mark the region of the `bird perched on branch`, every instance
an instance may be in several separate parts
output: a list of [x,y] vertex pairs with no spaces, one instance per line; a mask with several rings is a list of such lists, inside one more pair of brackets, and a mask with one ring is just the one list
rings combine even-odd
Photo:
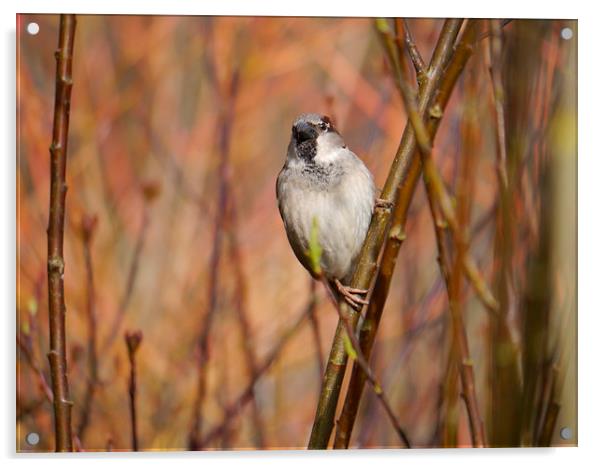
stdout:
[[[348,148],[328,117],[312,113],[300,115],[294,122],[285,164],[277,178],[276,189],[279,209],[289,242],[297,258],[315,279],[325,278],[333,291],[337,291],[355,309],[368,302],[362,297],[368,291],[349,287],[352,274],[369,226],[376,198],[376,191],[371,173],[360,159]],[[314,234],[320,247],[319,267],[313,264],[309,254],[311,241]]]

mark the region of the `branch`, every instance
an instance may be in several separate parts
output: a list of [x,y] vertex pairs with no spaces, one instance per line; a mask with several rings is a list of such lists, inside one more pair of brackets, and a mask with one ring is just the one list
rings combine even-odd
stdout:
[[[362,370],[365,376],[370,383],[375,394],[381,403],[398,436],[403,444],[409,449],[411,446],[409,439],[402,428],[393,411],[385,395],[381,385],[376,378],[361,350],[360,344],[358,340],[349,317],[345,315],[341,307],[341,303],[337,299],[332,293],[325,279],[324,284],[331,297],[340,319],[345,324],[346,338],[349,339],[352,349],[347,349],[348,354],[352,353],[352,357]],[[340,433],[337,430],[337,435]]]
[[126,285],[115,316],[114,317],[108,334],[102,346],[103,354],[113,343],[118,335],[133,294],[139,267],[141,255],[144,245],[150,221],[149,216],[149,204],[158,194],[159,189],[157,185],[156,192],[152,188],[152,182],[148,182],[141,187],[143,198],[143,210],[141,223],[136,240],[126,282]]
[[[464,98],[465,102],[461,125],[462,156],[459,162],[459,171],[455,189],[457,202],[456,213],[458,225],[462,234],[466,235],[470,221],[476,169],[476,158],[479,137],[478,118],[475,108],[477,99],[477,84],[475,67],[469,71],[465,84],[466,90]],[[458,364],[462,357],[456,332],[452,332],[451,347],[449,354],[449,362],[444,383],[444,390],[443,441],[445,447],[457,447],[457,436],[459,416],[458,401],[459,368]],[[455,255],[453,259],[449,289],[449,297],[450,309],[453,305],[462,314],[461,308],[464,304],[462,291],[463,267],[468,247],[467,243],[460,241],[461,236],[455,235],[454,240]]]
[[506,135],[504,109],[504,95],[501,70],[502,47],[501,26],[498,21],[492,19],[490,22],[492,36],[490,42],[491,65],[490,70],[493,91],[496,121],[496,156],[498,180],[501,190],[508,190],[508,177],[506,168],[507,164],[506,139]]
[[550,446],[556,424],[561,407],[559,403],[552,401],[548,407],[546,413],[540,437],[537,445],[540,447],[548,447]]
[[[347,363],[347,356],[344,345],[345,323],[339,319],[330,353],[308,447],[312,449],[326,449],[333,428],[335,412]],[[389,231],[392,212],[386,209],[375,209],[369,229],[360,254],[354,275],[350,287],[368,289],[377,271],[377,260]],[[416,140],[411,125],[407,124],[394,160],[381,195],[382,200],[395,206],[401,186],[409,183],[418,172],[419,161],[413,155],[416,148]],[[453,52],[453,46],[463,20],[446,20],[436,46],[430,66],[431,78],[421,90],[419,97],[419,107],[421,116],[426,115],[428,106],[438,90],[440,80]],[[359,314],[343,303],[343,311],[349,315],[354,328],[359,318]]]
[[[495,375],[496,383],[491,386],[490,397],[490,420],[498,420],[498,423],[491,423],[489,432],[490,444],[496,447],[520,444],[520,433],[516,426],[520,424],[519,400],[521,391],[521,385],[519,365],[519,350],[512,335],[508,320],[508,315],[513,299],[513,274],[512,259],[514,247],[514,239],[513,226],[515,222],[512,215],[512,194],[510,190],[510,180],[516,180],[517,174],[509,178],[508,170],[511,161],[507,158],[505,118],[502,114],[504,110],[504,96],[501,78],[502,57],[501,44],[496,37],[492,37],[489,49],[491,73],[491,94],[494,106],[494,127],[496,142],[496,171],[499,195],[496,210],[496,230],[494,244],[494,257],[499,258],[499,264],[495,279],[496,296],[500,304],[500,314],[491,316],[489,337],[490,343],[490,377]],[[492,31],[498,36],[498,30],[494,25]],[[509,407],[507,400],[512,402]]]
[[45,399],[52,404],[53,402],[53,394],[52,390],[47,381],[43,371],[36,363],[34,357],[30,348],[26,342],[25,343],[22,337],[21,338],[22,333],[20,331],[17,335],[17,343],[18,347],[21,351],[25,357],[26,361],[32,370],[36,375],[40,389]]
[[305,320],[309,318],[315,305],[314,297],[310,297],[309,301],[304,310],[294,323],[282,336],[278,342],[262,363],[257,369],[256,373],[253,378],[237,398],[229,405],[225,409],[221,423],[210,431],[202,440],[201,445],[206,446],[215,439],[221,436],[232,422],[232,418],[238,415],[247,403],[252,400],[254,388],[257,382],[269,369],[274,362],[280,355],[285,346],[298,331]]
[[[397,53],[393,37],[385,20],[377,20],[377,24],[394,70],[397,85],[403,99],[409,119],[414,129],[422,158],[425,177],[428,182],[427,189],[431,188],[437,202],[446,220],[453,232],[454,236],[465,245],[467,242],[465,233],[461,231],[456,215],[453,201],[448,193],[442,178],[435,165],[432,155],[432,145],[427,127],[421,118],[416,105],[414,93],[410,86],[406,68],[403,63],[399,63],[398,57],[406,57],[403,53]],[[488,309],[494,313],[500,308],[498,304],[471,256],[467,251],[463,258],[463,269],[475,289],[477,295]],[[431,110],[431,117],[440,118],[441,109],[434,106]],[[467,45],[472,48],[473,44]]]
[[194,450],[202,449],[201,439],[202,425],[202,417],[201,412],[206,390],[206,366],[209,360],[209,337],[212,324],[217,308],[218,283],[221,251],[226,210],[228,205],[228,189],[229,153],[231,130],[233,122],[235,100],[238,89],[238,71],[234,71],[232,77],[228,96],[224,96],[227,104],[220,117],[219,146],[220,160],[218,170],[219,187],[218,196],[218,206],[216,212],[213,236],[213,244],[209,267],[208,303],[197,341],[197,349],[199,353],[198,362],[198,369],[199,373],[196,398],[193,407],[193,413],[191,425],[189,432],[189,449]]
[[75,15],[61,15],[60,23],[58,49],[56,53],[56,82],[52,142],[50,148],[51,163],[50,168],[51,176],[48,231],[48,257],[47,261],[49,304],[49,318],[50,350],[48,354],[52,381],[55,430],[55,448],[57,452],[73,451],[71,420],[71,408],[73,403],[70,399],[67,372],[65,318],[66,311],[64,292],[64,268],[63,247],[66,191],[66,164],[72,81],[72,68],[73,48],[76,22]]
[[86,307],[88,322],[88,365],[89,371],[84,399],[82,406],[82,412],[80,422],[77,429],[77,437],[83,441],[89,422],[92,405],[96,388],[98,384],[97,330],[97,325],[95,305],[95,291],[92,258],[91,253],[91,245],[98,220],[96,216],[83,216],[81,223],[81,232],[85,262],[86,272],[86,281],[87,303]]
[[541,447],[550,446],[550,445],[560,406],[557,400],[557,385],[559,370],[557,364],[551,364],[545,373],[541,391],[540,402],[536,419],[537,423],[535,427],[534,439],[535,441],[534,445]]
[[[495,33],[491,27],[490,30],[484,32],[480,35],[479,40],[480,41],[490,36]],[[512,19],[505,19],[501,20],[497,20],[501,22],[500,26],[500,30],[509,24],[514,20]],[[493,21],[497,21],[495,20],[490,20]]]
[[[228,213],[229,217],[229,224],[230,240],[229,244],[230,262],[234,269],[235,289],[234,294],[235,308],[239,321],[242,334],[244,353],[250,379],[254,378],[257,371],[257,360],[253,344],[253,339],[249,323],[247,304],[247,290],[238,238],[238,219],[234,196],[230,196]],[[252,416],[254,428],[255,443],[258,448],[263,449],[265,448],[264,428],[254,390],[251,397],[252,407]],[[229,175],[228,178],[228,189],[232,188]]]
[[[420,156],[414,151],[405,182],[401,185],[393,212],[393,218],[390,231],[384,248],[381,267],[379,271],[363,325],[360,331],[360,342],[363,353],[369,358],[388,293],[396,262],[398,252],[405,237],[404,229],[409,205],[414,193],[420,172]],[[346,399],[338,422],[339,432],[335,440],[335,447],[348,446],[351,434],[351,430],[357,414],[365,380],[363,373],[356,365],[353,370]],[[459,48],[454,54],[449,65],[441,78],[440,90],[431,104],[430,109],[438,109],[441,115],[446,107],[452,91],[459,76],[471,54],[472,50],[467,48]],[[431,118],[428,122],[428,130],[429,140],[434,140],[441,118]],[[424,84],[425,89],[431,89],[436,75]],[[420,90],[419,98],[421,103],[424,89]]]
[[319,322],[317,317],[316,302],[316,284],[312,277],[310,279],[310,304],[313,304],[310,309],[310,321],[312,330],[312,334],[315,342],[316,350],[316,359],[318,363],[319,379],[324,374],[323,351],[321,343],[321,338],[319,326]]
[[137,423],[136,401],[137,389],[137,380],[136,363],[135,356],[143,337],[142,333],[140,330],[131,332],[127,331],[125,334],[125,342],[127,347],[130,366],[130,375],[128,387],[130,410],[131,433],[132,451],[138,451],[139,449]]
[[[452,319],[453,338],[452,353],[457,353],[464,398],[466,403],[469,419],[473,444],[477,447],[485,447],[485,436],[483,424],[480,415],[474,385],[474,376],[465,327],[462,312],[459,306],[460,272],[466,263],[467,247],[464,232],[462,232],[453,208],[453,204],[449,196],[432,158],[432,147],[428,138],[423,139],[422,136],[428,133],[422,120],[416,118],[417,112],[412,97],[408,91],[407,80],[405,84],[400,82],[404,103],[409,109],[410,120],[416,131],[421,156],[424,170],[423,176],[435,231],[439,255],[438,258],[442,275],[446,282],[448,290],[450,311]],[[467,48],[472,49],[476,40],[477,23],[474,19],[467,23],[466,30],[457,49]],[[456,253],[455,263],[451,261],[452,256],[445,240],[445,225],[440,216],[440,210],[452,229]]]
[[395,21],[395,38],[400,59],[402,57],[404,48],[401,43],[401,39],[400,34],[404,35],[405,46],[411,59],[415,69],[418,83],[421,85],[427,77],[426,72],[426,66],[413,38],[406,19],[396,18]]

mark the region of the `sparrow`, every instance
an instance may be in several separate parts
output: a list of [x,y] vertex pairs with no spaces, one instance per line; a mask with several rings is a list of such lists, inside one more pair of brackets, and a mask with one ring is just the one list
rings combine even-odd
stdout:
[[348,148],[329,117],[313,113],[299,115],[294,121],[285,163],[277,178],[276,193],[279,210],[289,242],[296,257],[315,279],[319,278],[308,255],[312,230],[317,222],[317,239],[321,248],[320,263],[321,272],[332,291],[338,291],[344,300],[357,309],[368,302],[360,296],[367,294],[366,290],[348,287],[369,226],[377,197],[372,174],[360,159]]

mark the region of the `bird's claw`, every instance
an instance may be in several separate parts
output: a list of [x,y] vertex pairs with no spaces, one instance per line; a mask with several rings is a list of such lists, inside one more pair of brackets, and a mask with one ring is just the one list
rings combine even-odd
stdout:
[[361,310],[362,306],[367,304],[370,302],[368,300],[359,296],[360,295],[366,295],[368,292],[368,290],[349,287],[342,284],[339,280],[335,280],[335,282],[337,289],[341,294],[345,300],[350,306],[356,310]]

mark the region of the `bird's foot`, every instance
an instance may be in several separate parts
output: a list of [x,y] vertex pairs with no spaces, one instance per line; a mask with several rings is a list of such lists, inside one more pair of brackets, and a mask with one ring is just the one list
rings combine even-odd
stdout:
[[390,201],[380,198],[376,198],[375,201],[375,207],[380,208],[386,209],[387,210],[391,210],[393,207],[393,203]]
[[358,289],[343,285],[337,278],[335,282],[337,289],[341,294],[347,303],[355,309],[357,310],[361,310],[362,306],[369,304],[368,300],[364,299],[359,295],[366,295],[369,291],[365,289]]

